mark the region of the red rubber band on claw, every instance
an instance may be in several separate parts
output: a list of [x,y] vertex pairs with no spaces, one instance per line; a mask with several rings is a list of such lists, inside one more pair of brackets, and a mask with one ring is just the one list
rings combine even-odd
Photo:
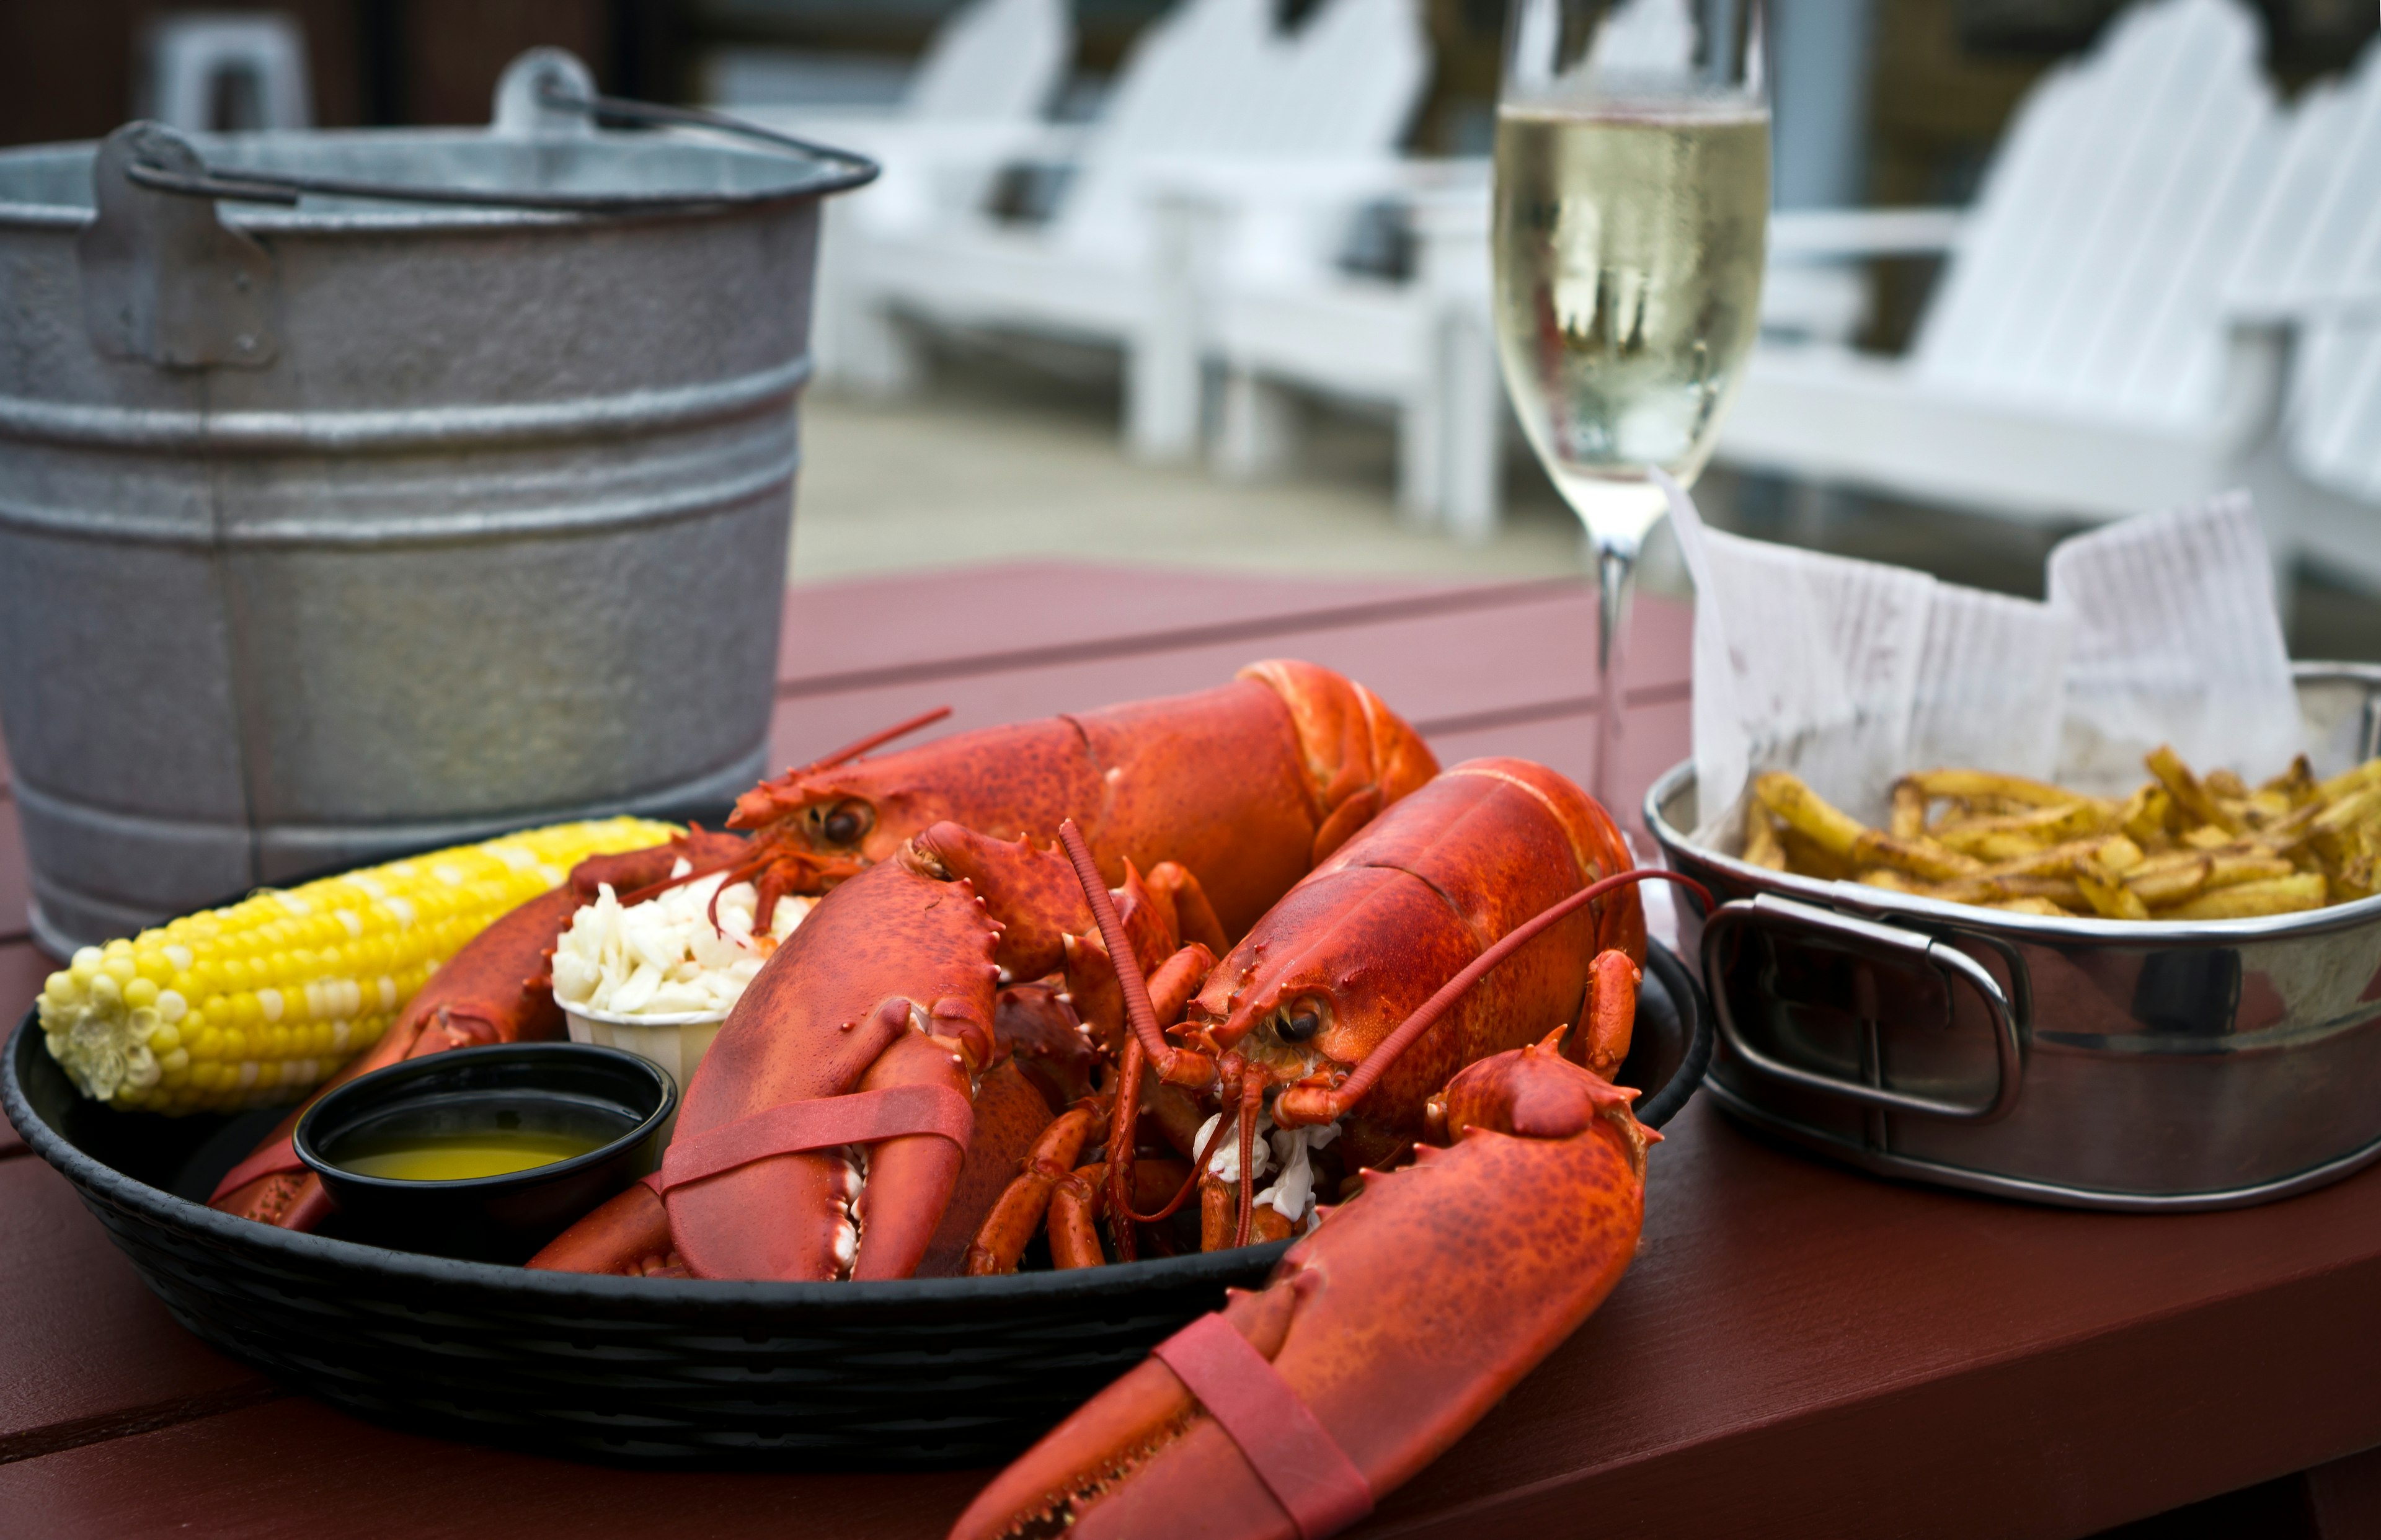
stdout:
[[778,1155],[922,1134],[941,1135],[966,1150],[973,1132],[972,1107],[963,1094],[945,1084],[917,1084],[784,1104],[700,1134],[677,1136],[666,1152],[660,1170],[641,1179],[657,1193]]
[[1322,1540],[1371,1513],[1375,1497],[1362,1473],[1269,1362],[1219,1314],[1208,1314],[1153,1349],[1151,1353],[1173,1372],[1233,1441],[1264,1486],[1288,1513],[1303,1540]]
[[254,1153],[236,1166],[222,1179],[208,1200],[211,1204],[238,1189],[265,1177],[287,1173],[304,1173],[309,1169],[297,1155],[292,1140],[286,1137]]

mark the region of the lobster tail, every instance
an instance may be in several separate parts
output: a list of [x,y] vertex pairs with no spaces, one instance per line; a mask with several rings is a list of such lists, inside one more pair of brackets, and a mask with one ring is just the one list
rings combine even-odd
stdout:
[[1422,786],[1439,772],[1435,758],[1418,734],[1364,686],[1332,670],[1300,660],[1276,659],[1252,664],[1239,670],[1235,678],[1262,682],[1275,692],[1288,709],[1315,799],[1318,826],[1310,859],[1318,863],[1382,809]]

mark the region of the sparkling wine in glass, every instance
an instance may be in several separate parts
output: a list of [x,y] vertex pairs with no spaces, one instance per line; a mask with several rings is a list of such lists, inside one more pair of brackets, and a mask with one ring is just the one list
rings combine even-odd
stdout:
[[1770,120],[1762,60],[1761,0],[1512,0],[1495,151],[1495,331],[1506,383],[1531,445],[1586,530],[1599,584],[1598,731],[1591,792],[1625,824],[1618,803],[1625,629],[1635,564],[1644,535],[1667,506],[1648,472],[1657,467],[1690,486],[1705,462],[1757,332],[1769,202]]

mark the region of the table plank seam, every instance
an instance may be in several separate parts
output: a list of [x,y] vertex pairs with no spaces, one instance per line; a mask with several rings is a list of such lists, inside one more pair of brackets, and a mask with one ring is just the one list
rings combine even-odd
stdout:
[[1239,641],[1253,641],[1380,622],[1577,597],[1586,591],[1576,579],[1553,579],[1473,587],[1235,621],[1172,629],[1111,639],[1094,639],[781,679],[775,690],[781,700],[1182,650]]
[[[1415,730],[1426,738],[1511,727],[1594,714],[1600,707],[1600,696],[1588,694],[1414,722]],[[1624,691],[1624,701],[1630,708],[1672,703],[1691,698],[1691,687],[1685,680]]]
[[271,1381],[256,1381],[203,1394],[165,1400],[28,1429],[0,1438],[0,1466],[155,1431],[238,1411],[290,1397],[295,1393]]

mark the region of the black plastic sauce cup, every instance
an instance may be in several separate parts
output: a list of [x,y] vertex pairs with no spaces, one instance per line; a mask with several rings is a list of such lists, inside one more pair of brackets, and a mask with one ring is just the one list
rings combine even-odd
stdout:
[[[523,1262],[564,1228],[653,1167],[658,1136],[677,1104],[677,1089],[666,1070],[625,1051],[572,1043],[542,1043],[461,1049],[405,1061],[360,1077],[324,1095],[301,1118],[293,1135],[296,1153],[321,1179],[344,1216],[342,1228],[355,1240],[429,1254],[505,1263]],[[423,1180],[365,1175],[339,1164],[344,1155],[409,1138],[516,1132],[566,1132],[598,1142],[583,1155],[505,1174],[464,1179]]]

